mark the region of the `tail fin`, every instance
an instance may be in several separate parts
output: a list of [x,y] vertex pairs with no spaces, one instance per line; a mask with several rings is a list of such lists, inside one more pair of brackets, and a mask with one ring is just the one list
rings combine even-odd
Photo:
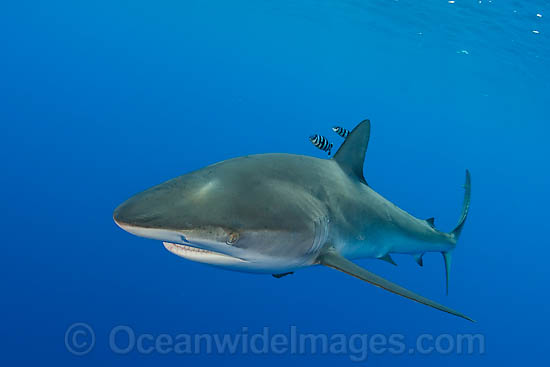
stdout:
[[465,191],[464,195],[462,211],[461,216],[455,229],[451,233],[454,238],[458,240],[467,217],[470,205],[471,193],[471,183],[470,172],[466,169],[466,175],[464,187]]
[[[471,181],[470,172],[466,169],[466,175],[464,187],[465,191],[464,195],[462,211],[460,218],[457,225],[453,231],[451,232],[451,236],[457,241],[460,236],[462,230],[467,217],[470,205],[471,193]],[[446,278],[446,293],[448,294],[449,283],[449,279],[451,264],[451,251],[442,253],[444,260],[445,264]]]

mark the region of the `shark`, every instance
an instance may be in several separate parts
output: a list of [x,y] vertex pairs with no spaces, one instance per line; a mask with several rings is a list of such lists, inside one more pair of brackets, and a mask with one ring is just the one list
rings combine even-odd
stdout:
[[169,252],[186,259],[242,272],[272,274],[278,278],[308,267],[320,265],[332,268],[414,301],[471,321],[470,317],[418,294],[377,275],[356,264],[353,260],[367,258],[383,260],[394,264],[391,254],[410,254],[422,266],[422,256],[430,251],[443,254],[448,289],[451,259],[466,220],[470,206],[471,186],[470,172],[466,170],[465,190],[461,215],[455,228],[450,233],[436,229],[433,218],[419,219],[390,202],[371,188],[364,177],[364,162],[372,127],[369,120],[364,120],[353,129],[332,158],[324,159],[302,155],[275,153],[250,155],[222,161],[172,179],[139,193],[125,201],[114,210],[113,217],[117,226],[134,235],[161,241]]

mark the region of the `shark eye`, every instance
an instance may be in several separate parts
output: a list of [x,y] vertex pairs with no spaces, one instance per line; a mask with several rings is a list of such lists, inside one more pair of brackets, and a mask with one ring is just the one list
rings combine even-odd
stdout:
[[228,237],[226,241],[227,244],[230,245],[234,245],[239,239],[239,234],[236,232],[231,232]]

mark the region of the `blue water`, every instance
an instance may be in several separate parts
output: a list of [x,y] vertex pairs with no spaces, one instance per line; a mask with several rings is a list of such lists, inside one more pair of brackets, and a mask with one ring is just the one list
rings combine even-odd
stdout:
[[[0,355],[3,365],[237,365],[241,366],[360,365],[484,366],[495,363],[510,365],[548,362],[548,226],[549,188],[550,5],[549,1],[383,1],[379,0],[165,1],[49,1],[5,1],[0,7],[0,103],[2,172],[1,328]],[[350,128],[366,117],[372,120],[372,133],[364,173],[371,187],[404,209],[421,218],[435,217],[438,228],[451,230],[460,214],[464,168],[472,170],[472,210],[453,258],[449,296],[444,295],[444,270],[440,254],[426,254],[422,269],[408,256],[395,256],[398,268],[374,259],[358,261],[364,267],[463,312],[479,321],[473,324],[391,294],[331,269],[314,267],[281,279],[224,270],[186,261],[167,252],[159,242],[131,236],[114,225],[111,211],[127,197],[168,179],[227,158],[256,153],[283,152],[327,157],[307,140],[312,133],[320,133],[339,141],[329,128],[338,123]],[[402,335],[408,344],[405,352],[369,352],[366,360],[349,348],[347,353],[251,351],[176,353],[154,345],[160,335],[237,334],[280,333],[289,337],[293,326],[298,332],[332,336],[342,333],[348,341],[356,334]],[[484,350],[467,353],[448,352],[408,353],[409,347],[422,335],[480,334],[484,339]],[[152,352],[132,350],[125,354],[115,353],[109,337],[120,324],[129,327]],[[82,357],[71,353],[67,340],[82,351],[91,341],[90,335],[66,333],[73,323],[86,323],[95,333],[93,349]],[[122,334],[116,334],[115,347],[129,343]]]

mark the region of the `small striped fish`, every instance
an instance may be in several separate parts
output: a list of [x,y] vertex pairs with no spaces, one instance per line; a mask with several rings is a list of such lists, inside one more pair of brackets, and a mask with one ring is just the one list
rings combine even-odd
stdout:
[[346,138],[347,138],[350,132],[350,131],[344,128],[339,126],[336,126],[331,129],[338,134],[340,136],[345,139]]
[[323,151],[328,152],[328,155],[330,155],[333,144],[328,141],[328,139],[323,136],[315,134],[315,135],[310,136],[310,140],[312,144],[316,146],[319,149]]

